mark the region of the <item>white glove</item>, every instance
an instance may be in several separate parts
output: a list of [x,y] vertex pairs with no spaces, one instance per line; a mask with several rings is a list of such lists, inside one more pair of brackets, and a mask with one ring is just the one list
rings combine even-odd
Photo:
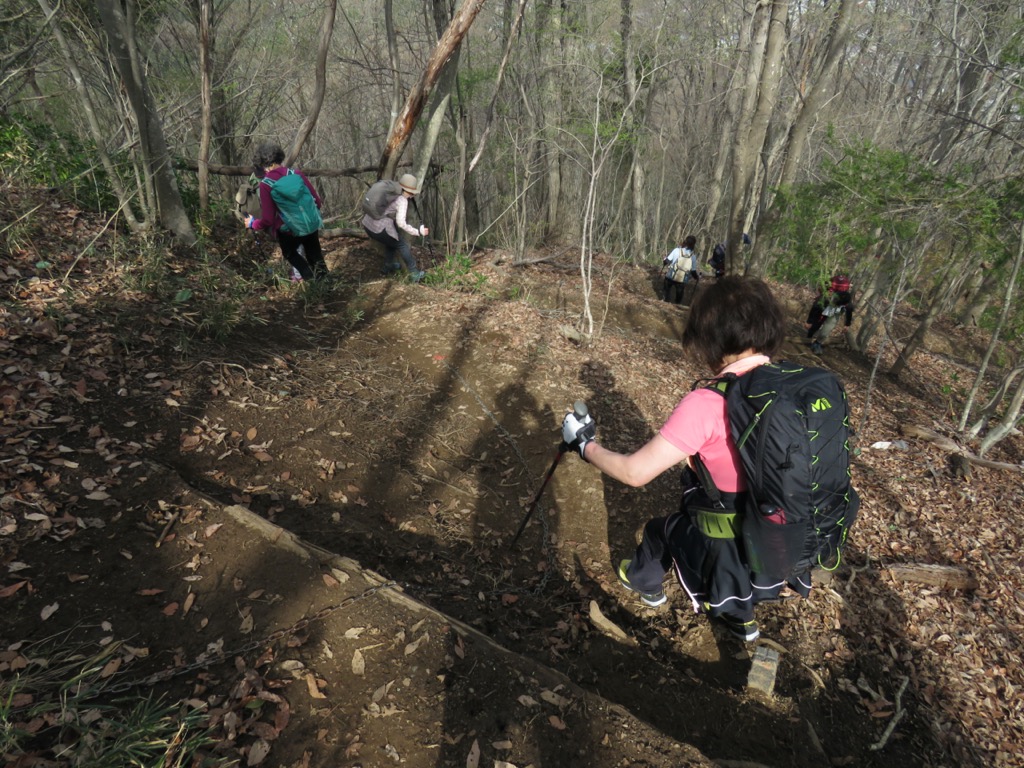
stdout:
[[429,234],[429,230],[425,225],[421,225],[420,228],[420,235],[425,237]]
[[585,452],[586,445],[596,438],[596,425],[589,413],[580,418],[571,412],[566,414],[562,426],[563,443],[567,449],[572,449],[578,451],[581,457],[586,461]]

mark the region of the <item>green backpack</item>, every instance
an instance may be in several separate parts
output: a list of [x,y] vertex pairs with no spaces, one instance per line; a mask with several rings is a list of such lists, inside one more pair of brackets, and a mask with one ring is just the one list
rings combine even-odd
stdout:
[[287,174],[274,181],[265,178],[260,181],[269,187],[271,196],[279,211],[284,224],[283,229],[289,233],[298,237],[302,237],[316,232],[321,228],[323,221],[315,200],[301,175],[295,173],[292,169],[288,169]]

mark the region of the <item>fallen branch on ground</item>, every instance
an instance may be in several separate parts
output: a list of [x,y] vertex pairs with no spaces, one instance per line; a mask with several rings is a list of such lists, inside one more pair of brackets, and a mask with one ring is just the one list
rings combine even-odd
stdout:
[[967,591],[977,589],[979,585],[978,581],[968,572],[963,569],[953,566],[934,564],[921,564],[910,563],[906,564],[895,564],[884,567],[886,571],[896,580],[927,584],[944,588],[957,589]]
[[872,751],[877,751],[881,749],[886,745],[896,726],[907,712],[902,706],[901,699],[909,681],[909,677],[902,677],[901,684],[895,696],[895,701],[896,711],[879,740],[868,748]]
[[979,457],[958,445],[955,441],[923,426],[915,425],[900,425],[900,432],[903,436],[924,439],[960,457],[973,464],[991,469],[1010,470],[1018,472],[1024,471],[1024,467],[1018,465],[993,461]]

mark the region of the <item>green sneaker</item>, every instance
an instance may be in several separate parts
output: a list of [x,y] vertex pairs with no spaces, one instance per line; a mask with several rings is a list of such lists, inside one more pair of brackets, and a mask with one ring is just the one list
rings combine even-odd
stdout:
[[617,571],[617,575],[620,582],[627,590],[638,593],[641,600],[645,605],[652,607],[656,607],[664,604],[667,600],[665,593],[660,590],[656,592],[641,592],[631,585],[626,575],[626,571],[631,561],[627,559],[621,561]]

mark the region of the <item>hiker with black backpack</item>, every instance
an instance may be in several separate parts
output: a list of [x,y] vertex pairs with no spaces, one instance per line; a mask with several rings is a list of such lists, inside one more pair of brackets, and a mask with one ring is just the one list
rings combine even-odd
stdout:
[[[671,568],[696,611],[721,621],[732,635],[749,643],[760,637],[753,606],[761,602],[810,593],[810,567],[820,564],[834,567],[857,508],[856,494],[849,484],[846,400],[838,381],[822,370],[772,364],[769,358],[781,348],[787,327],[783,311],[764,282],[751,278],[724,276],[696,298],[682,338],[684,348],[712,372],[713,378],[700,380],[680,402],[656,436],[632,454],[615,453],[596,442],[596,425],[591,416],[565,415],[562,427],[563,443],[605,474],[636,488],[683,462],[680,510],[648,521],[633,558],[621,561],[616,571],[620,583],[652,608],[667,602],[662,580]],[[763,439],[766,434],[786,452],[783,458]]]
[[811,339],[810,346],[812,352],[820,355],[823,351],[823,347],[828,337],[839,323],[841,317],[845,319],[845,327],[849,328],[852,322],[854,307],[850,277],[840,272],[832,277],[826,290],[819,290],[806,320],[807,338]]
[[409,244],[402,233],[426,237],[430,230],[424,225],[415,228],[407,222],[409,202],[418,194],[418,181],[413,174],[404,174],[397,182],[392,180],[380,180],[371,186],[362,200],[363,217],[361,223],[368,236],[385,247],[385,256],[382,274],[388,275],[400,272],[403,263],[413,282],[420,282],[426,273],[419,269]]
[[[720,242],[714,246],[712,254],[709,259],[709,265],[716,279],[725,275],[726,268],[727,242]],[[752,242],[750,236],[744,232],[742,236],[742,242],[744,246],[749,246]]]
[[269,230],[278,241],[284,258],[299,274],[303,280],[320,280],[328,276],[328,270],[322,254],[319,232],[323,222],[320,214],[321,198],[307,177],[299,171],[284,167],[285,153],[279,144],[265,143],[258,148],[254,160],[256,175],[260,177],[259,188],[260,216],[248,214],[244,220],[247,227],[254,230]]

